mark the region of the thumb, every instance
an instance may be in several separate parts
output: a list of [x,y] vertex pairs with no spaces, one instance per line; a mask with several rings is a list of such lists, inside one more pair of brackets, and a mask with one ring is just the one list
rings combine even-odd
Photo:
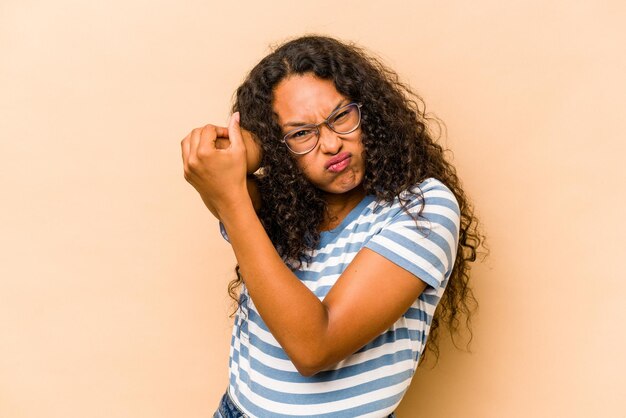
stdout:
[[228,125],[228,136],[231,143],[231,147],[238,149],[239,148],[244,148],[243,139],[239,123],[240,119],[240,115],[239,112],[235,112],[235,113],[231,115]]

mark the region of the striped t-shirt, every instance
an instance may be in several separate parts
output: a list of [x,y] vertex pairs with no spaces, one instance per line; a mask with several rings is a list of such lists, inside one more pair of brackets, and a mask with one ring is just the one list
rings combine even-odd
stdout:
[[402,197],[410,198],[407,209],[416,215],[424,202],[425,206],[417,223],[403,211],[397,198],[390,204],[377,203],[374,196],[367,195],[335,229],[321,233],[320,244],[312,253],[311,263],[305,263],[294,273],[321,301],[361,248],[366,247],[378,253],[412,273],[428,285],[409,309],[388,329],[356,352],[330,368],[309,377],[302,376],[270,332],[257,310],[244,285],[240,296],[241,308],[236,314],[231,341],[229,367],[229,393],[236,404],[250,417],[384,417],[394,411],[408,388],[425,345],[434,311],[445,289],[455,261],[459,233],[460,211],[453,193],[440,180],[429,178],[419,184],[424,199],[406,190]]

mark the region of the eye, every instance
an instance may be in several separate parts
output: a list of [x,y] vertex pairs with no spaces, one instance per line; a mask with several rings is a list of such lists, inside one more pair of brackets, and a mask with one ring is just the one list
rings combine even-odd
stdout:
[[317,133],[315,129],[301,129],[292,132],[287,135],[285,139],[288,141],[294,141],[303,142],[315,137]]
[[291,136],[294,138],[299,138],[307,136],[311,134],[312,132],[312,130],[301,130],[294,132]]
[[347,118],[351,111],[351,109],[347,109],[334,116],[333,121],[336,122],[340,122]]

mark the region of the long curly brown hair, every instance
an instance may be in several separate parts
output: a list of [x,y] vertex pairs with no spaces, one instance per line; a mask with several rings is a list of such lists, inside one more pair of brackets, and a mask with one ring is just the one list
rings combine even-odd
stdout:
[[[304,177],[286,147],[280,141],[283,135],[272,106],[274,89],[280,81],[291,75],[312,74],[322,79],[332,80],[337,91],[352,101],[362,103],[362,139],[366,164],[363,185],[367,194],[375,195],[378,202],[390,202],[399,197],[401,192],[430,177],[438,178],[453,192],[459,204],[461,215],[459,243],[454,268],[431,323],[430,334],[419,364],[429,350],[439,359],[438,328],[442,322],[448,327],[454,344],[454,335],[459,333],[460,318],[465,317],[471,340],[471,315],[478,304],[469,285],[470,263],[476,260],[479,248],[485,243],[471,204],[463,190],[455,169],[445,158],[443,149],[432,133],[432,122],[439,124],[438,120],[426,114],[423,100],[399,79],[398,75],[361,47],[324,36],[303,36],[287,42],[276,48],[253,68],[237,90],[232,112],[240,111],[242,127],[250,131],[258,138],[263,154],[260,173],[257,177],[262,202],[259,218],[281,257],[292,268],[296,268],[318,244],[320,235],[318,229],[325,217],[327,208],[321,192]],[[238,303],[238,290],[243,281],[238,266],[234,269],[238,277],[229,283],[228,294]]]

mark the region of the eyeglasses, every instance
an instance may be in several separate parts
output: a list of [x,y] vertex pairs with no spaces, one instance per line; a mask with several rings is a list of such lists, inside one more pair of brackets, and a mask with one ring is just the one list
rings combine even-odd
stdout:
[[361,122],[361,110],[362,104],[358,103],[350,103],[336,110],[328,116],[328,118],[318,124],[304,125],[287,133],[282,140],[292,153],[300,155],[306,154],[314,149],[319,141],[320,135],[320,126],[325,124],[334,132],[338,134],[348,134],[354,132],[359,126]]

